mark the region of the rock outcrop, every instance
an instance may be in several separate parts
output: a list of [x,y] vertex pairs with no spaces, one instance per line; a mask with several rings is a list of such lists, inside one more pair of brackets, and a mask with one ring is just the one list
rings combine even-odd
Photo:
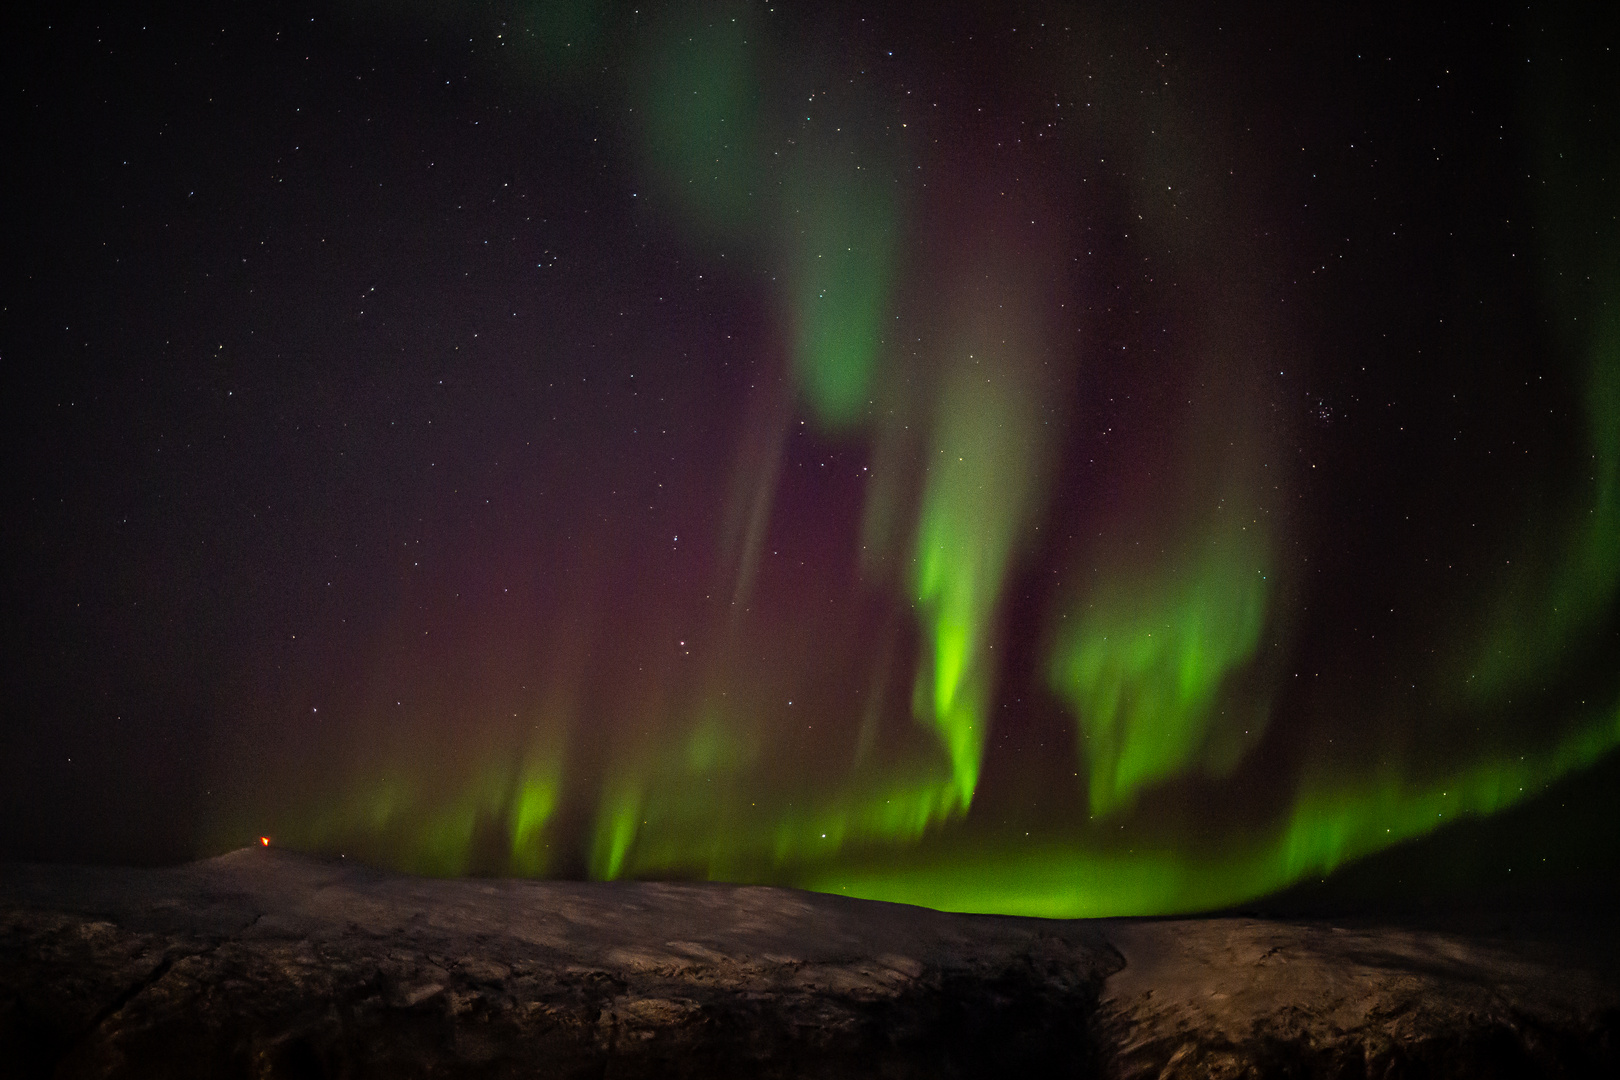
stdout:
[[1110,921],[1101,927],[1127,963],[1107,981],[1091,1032],[1106,1054],[1107,1075],[1136,1078],[1329,1077],[1487,1077],[1620,1075],[1620,1001],[1613,960],[1614,930],[1604,925],[1599,943],[1590,927],[1522,918],[1513,930],[1500,924],[1469,933],[1365,922],[1315,923],[1232,918],[1152,921]]
[[692,884],[426,880],[256,848],[167,870],[10,866],[0,870],[0,1074],[47,1077],[778,1077],[1583,1075],[1616,1068],[1620,998],[1602,950],[1574,947],[1570,933],[1487,935],[1245,919],[1061,921],[962,915],[771,888]]

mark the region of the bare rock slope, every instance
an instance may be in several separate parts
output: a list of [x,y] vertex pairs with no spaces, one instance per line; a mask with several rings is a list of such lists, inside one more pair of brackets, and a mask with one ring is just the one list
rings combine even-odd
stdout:
[[1107,981],[1091,1031],[1104,1052],[1109,1076],[1237,1078],[1247,1076],[1416,1077],[1620,1076],[1620,998],[1615,977],[1613,928],[1519,917],[1516,927],[1496,920],[1486,932],[1445,931],[1376,923],[1335,924],[1234,918],[1107,922],[1101,929],[1127,963]]
[[79,1077],[760,1077],[1588,1075],[1619,1068],[1620,1001],[1607,952],[1569,930],[1489,935],[1237,919],[1060,921],[962,915],[771,888],[649,883],[599,884],[411,878],[257,848],[165,871],[16,865],[0,868],[0,1075]]

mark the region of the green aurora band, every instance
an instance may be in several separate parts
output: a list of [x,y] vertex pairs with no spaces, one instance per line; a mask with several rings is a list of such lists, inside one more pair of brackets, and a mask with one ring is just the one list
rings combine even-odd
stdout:
[[1199,549],[1179,562],[1154,568],[1145,579],[1120,574],[1105,581],[1074,621],[1059,630],[1049,670],[1052,689],[1066,700],[1083,729],[1083,750],[1089,769],[1089,801],[1094,814],[1126,807],[1143,788],[1179,773],[1200,758],[1223,683],[1252,659],[1265,624],[1269,586],[1265,571],[1266,557],[1247,532],[1211,535]]
[[[1100,565],[1098,574],[1053,596],[1042,667],[1047,687],[1075,721],[1083,796],[1097,825],[1016,843],[964,830],[981,778],[1000,674],[1007,590],[1053,501],[1049,462],[1064,433],[1041,410],[1061,385],[1043,374],[1055,354],[1042,343],[1051,314],[1015,302],[1027,290],[1005,255],[974,253],[1012,283],[976,294],[930,278],[951,299],[943,337],[908,359],[894,325],[912,323],[899,286],[926,273],[907,245],[920,226],[900,178],[914,157],[880,91],[832,88],[834,67],[789,55],[757,10],[739,5],[681,11],[647,32],[627,96],[640,119],[643,161],[666,211],[694,245],[752,265],[775,283],[797,406],[825,437],[875,446],[866,513],[868,549],[847,554],[914,619],[919,651],[908,704],[917,729],[857,756],[840,781],[780,775],[796,748],[739,696],[721,697],[726,672],[607,756],[588,829],[588,872],[601,879],[668,874],[775,883],[947,909],[1061,917],[1188,912],[1246,901],[1465,817],[1498,812],[1620,745],[1620,703],[1576,718],[1533,747],[1483,747],[1434,771],[1308,755],[1281,814],[1268,827],[1231,826],[1197,842],[1166,835],[1124,845],[1100,823],[1128,819],[1166,785],[1194,773],[1231,776],[1247,751],[1230,743],[1233,714],[1265,728],[1269,703],[1258,656],[1277,626],[1272,534],[1197,517],[1153,560],[1111,560],[1076,543],[1071,563]],[[1555,129],[1543,154],[1549,179],[1542,210],[1553,240],[1547,290],[1583,372],[1591,471],[1579,506],[1552,514],[1553,526],[1488,597],[1481,638],[1441,680],[1460,710],[1499,701],[1559,664],[1612,609],[1620,572],[1620,250],[1614,211],[1580,184],[1608,162],[1557,165],[1568,140]],[[465,874],[490,823],[506,840],[505,872],[539,876],[555,869],[546,849],[569,783],[566,715],[511,767],[479,765],[435,781],[386,763],[319,815],[289,818],[282,841],[322,849],[347,844],[395,865],[430,874]],[[782,440],[763,439],[739,465],[768,516]],[[1234,506],[1252,503],[1257,480],[1243,472],[1227,492]],[[795,97],[765,89],[761,72],[781,70]],[[890,661],[877,659],[873,684],[883,685]],[[1595,282],[1577,296],[1564,281]]]
[[941,393],[916,533],[913,585],[929,646],[920,667],[912,712],[937,728],[951,761],[951,798],[965,810],[976,790],[994,689],[994,631],[997,609],[1013,556],[1033,514],[1040,464],[1036,457],[1034,389],[1019,377],[1016,362],[997,363],[997,353],[974,351],[958,359]]
[[1349,783],[1307,777],[1285,822],[1266,838],[1246,836],[1209,851],[1190,852],[1181,845],[1121,851],[1083,842],[1031,843],[1015,850],[1003,844],[989,851],[960,850],[930,863],[923,858],[901,859],[879,869],[829,867],[788,879],[811,890],[967,912],[990,912],[1059,918],[1178,914],[1229,906],[1274,891],[1313,875],[1325,875],[1354,859],[1429,832],[1464,815],[1493,813],[1514,805],[1570,771],[1591,764],[1620,745],[1620,707],[1611,714],[1590,719],[1551,750],[1534,757],[1480,763],[1440,779],[1410,780],[1395,771]]

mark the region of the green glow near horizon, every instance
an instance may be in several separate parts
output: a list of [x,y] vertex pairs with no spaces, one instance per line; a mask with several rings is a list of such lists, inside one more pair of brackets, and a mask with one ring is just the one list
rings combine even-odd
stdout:
[[687,730],[643,748],[632,760],[623,762],[607,777],[596,806],[588,865],[593,876],[603,879],[619,878],[633,869],[632,856],[643,849],[674,820],[681,821],[687,833],[713,827],[717,821],[706,803],[729,793],[735,798],[735,783],[757,763],[760,747],[744,728],[746,718],[726,717],[712,707]]
[[591,855],[590,868],[594,877],[604,880],[616,879],[623,874],[626,858],[641,826],[641,786],[631,781],[622,779],[609,784],[604,793],[594,833]]
[[913,842],[956,810],[953,779],[939,769],[898,767],[877,773],[858,774],[836,789],[807,792],[792,800],[742,778],[716,786],[703,774],[669,775],[619,785],[604,795],[594,834],[592,875],[601,879],[695,872],[714,880],[748,880],[763,867],[786,868],[833,858],[852,844]]
[[556,809],[560,788],[560,770],[555,762],[533,772],[520,778],[513,796],[510,826],[512,872],[525,876],[536,876],[545,872],[548,862],[542,840],[545,828]]
[[747,873],[752,865],[788,866],[833,856],[850,843],[912,841],[958,808],[952,776],[943,754],[913,756],[854,771],[844,782],[785,790],[759,780],[757,770],[767,749],[744,716],[729,716],[711,706],[700,721],[681,733],[644,748],[634,761],[621,764],[602,789],[592,830],[590,868],[593,877],[608,879],[673,871],[720,877]]
[[1057,631],[1048,670],[1050,687],[1070,705],[1082,732],[1079,746],[1088,769],[1090,805],[1096,814],[1128,807],[1143,787],[1178,774],[1199,761],[1209,734],[1212,710],[1227,678],[1253,656],[1265,619],[1269,589],[1264,542],[1249,528],[1213,535],[1180,562],[1137,575],[1119,572],[1105,579],[1081,608],[1065,613]]
[[[280,823],[276,841],[288,846],[345,852],[407,871],[432,876],[457,876],[474,871],[539,876],[551,871],[551,862],[543,837],[557,806],[562,780],[560,756],[531,751],[514,766],[491,761],[467,774],[459,764],[445,761],[440,772],[423,776],[400,767],[353,784],[348,792],[311,815],[292,815]],[[480,841],[490,837],[499,838],[499,844]]]
[[959,911],[1065,918],[1182,914],[1232,905],[1273,892],[1315,873],[1324,875],[1355,858],[1425,834],[1462,816],[1493,813],[1519,802],[1576,768],[1592,764],[1620,744],[1620,707],[1613,714],[1583,726],[1546,753],[1474,765],[1440,780],[1412,781],[1393,769],[1360,782],[1308,778],[1282,826],[1259,839],[1233,838],[1214,852],[1164,848],[1121,851],[1100,844],[1039,842],[1025,847],[1009,844],[998,851],[971,851],[925,863],[896,860],[878,873],[847,867],[810,867],[792,883],[816,891]]

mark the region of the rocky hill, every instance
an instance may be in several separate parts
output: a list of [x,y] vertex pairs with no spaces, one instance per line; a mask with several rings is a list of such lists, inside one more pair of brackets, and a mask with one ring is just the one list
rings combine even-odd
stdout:
[[271,849],[249,849],[187,866],[160,870],[8,865],[0,873],[0,1074],[30,1077],[932,1077],[1483,1076],[1620,1074],[1620,1005],[1612,925],[1523,918],[1468,931],[1401,924],[1243,919],[1061,921],[964,915],[773,888],[716,885],[417,879]]

